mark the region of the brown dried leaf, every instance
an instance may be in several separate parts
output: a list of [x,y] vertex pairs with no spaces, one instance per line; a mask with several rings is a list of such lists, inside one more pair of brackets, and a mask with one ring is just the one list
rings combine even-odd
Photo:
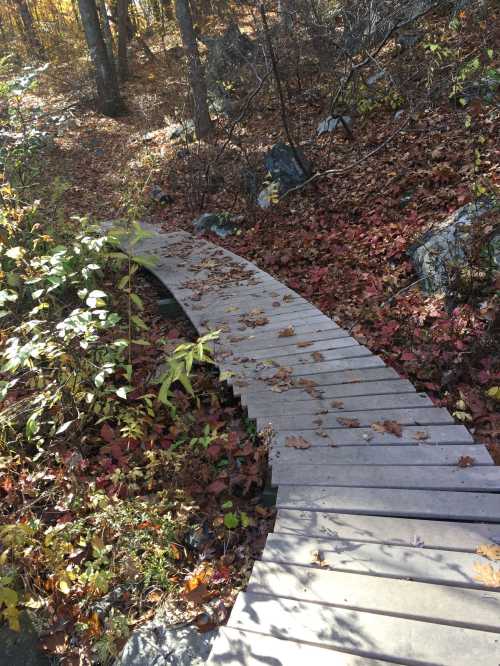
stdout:
[[291,325],[279,331],[278,336],[279,337],[291,337],[295,335],[295,330],[293,325]]
[[412,438],[418,441],[423,441],[429,439],[429,434],[423,431],[416,431]]
[[290,448],[301,449],[308,449],[312,446],[307,440],[300,436],[287,436],[285,440],[285,446]]
[[314,360],[318,362],[323,361],[324,359],[324,357],[322,353],[318,351],[314,351],[311,355]]
[[337,417],[336,419],[338,423],[346,427],[351,428],[359,427],[360,423],[358,419],[354,419],[341,417]]
[[402,426],[397,421],[385,420],[381,422],[375,422],[371,424],[371,428],[376,432],[389,433],[393,434],[398,437],[402,437]]
[[333,400],[331,403],[331,407],[335,409],[344,409],[344,402],[340,400]]
[[494,569],[491,564],[486,564],[474,563],[475,574],[474,579],[478,582],[486,586],[494,588],[500,588],[500,569]]
[[302,341],[298,343],[297,342],[297,347],[300,348],[305,348],[310,346],[314,343],[310,341]]
[[470,467],[474,465],[475,460],[473,457],[469,456],[462,456],[458,459],[457,463],[458,467],[462,468],[466,468]]
[[500,560],[500,545],[494,544],[482,544],[477,548],[476,553],[485,557],[491,560],[497,561]]

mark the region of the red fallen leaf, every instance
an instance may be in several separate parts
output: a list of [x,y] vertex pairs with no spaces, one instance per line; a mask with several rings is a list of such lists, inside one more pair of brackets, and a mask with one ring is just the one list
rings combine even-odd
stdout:
[[104,423],[101,427],[100,431],[100,435],[103,440],[109,443],[114,440],[115,436],[115,433],[113,429],[106,423]]
[[214,444],[210,446],[209,446],[207,450],[207,454],[212,460],[216,460],[220,455],[222,448],[219,444]]
[[401,354],[401,360],[406,361],[413,361],[417,360],[417,356],[413,353],[408,351],[406,351]]
[[221,479],[217,479],[211,483],[206,489],[207,492],[212,493],[217,495],[227,489],[227,484],[223,481]]
[[307,449],[311,447],[311,445],[305,438],[298,436],[288,436],[285,440],[285,446],[288,447],[298,449]]
[[387,420],[382,421],[384,422],[375,422],[371,424],[371,428],[375,431],[385,433],[389,433],[393,434],[398,437],[402,437],[402,429],[401,424],[395,421]]
[[181,335],[178,329],[174,328],[167,333],[166,338],[169,339],[177,339],[182,336]]
[[462,456],[458,459],[457,465],[461,468],[465,468],[470,467],[474,465],[475,460],[473,457],[469,456]]
[[358,419],[354,419],[341,417],[336,417],[337,422],[346,427],[351,428],[359,427],[360,423]]

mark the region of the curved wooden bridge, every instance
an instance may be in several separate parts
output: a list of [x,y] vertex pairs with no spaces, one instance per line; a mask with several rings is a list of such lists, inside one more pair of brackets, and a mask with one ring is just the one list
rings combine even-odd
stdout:
[[[494,465],[485,447],[475,444],[465,427],[456,424],[447,410],[438,407],[324,314],[287,287],[243,259],[212,244],[181,232],[157,235],[142,243],[140,250],[159,257],[153,272],[175,296],[201,335],[216,328],[222,331],[215,353],[216,361],[260,430],[271,424],[275,434],[270,454],[273,486],[277,486],[277,518],[274,533],[270,534],[261,561],[256,563],[246,592],[240,594],[226,627],[222,629],[209,661],[210,665],[288,666],[314,662],[315,666],[375,666],[388,663],[417,665],[500,666],[500,588],[494,586],[499,564],[476,552],[481,545],[500,543],[500,468]],[[484,551],[498,558],[498,549]]]

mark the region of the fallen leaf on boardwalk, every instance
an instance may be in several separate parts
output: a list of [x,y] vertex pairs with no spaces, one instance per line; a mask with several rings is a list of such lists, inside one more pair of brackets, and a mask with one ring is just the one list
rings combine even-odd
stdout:
[[283,301],[286,302],[291,302],[294,298],[295,297],[291,294],[285,294],[283,297]]
[[461,468],[465,468],[470,467],[474,465],[475,460],[473,457],[469,456],[462,456],[458,459],[457,465]]
[[313,343],[309,341],[304,341],[297,343],[297,347],[299,348],[303,348],[311,346]]
[[312,551],[311,555],[312,559],[311,560],[311,564],[315,564],[320,566],[321,567],[326,567],[328,566],[324,558],[322,551],[318,550],[314,550],[316,551]]
[[295,330],[292,324],[289,326],[279,331],[278,336],[279,337],[291,337],[295,335]]
[[385,420],[381,422],[375,422],[370,425],[372,429],[377,432],[394,434],[395,436],[400,437],[402,436],[402,429],[401,424],[395,421]]
[[272,302],[272,306],[275,307],[281,307],[281,303],[277,301],[273,301],[275,302]]
[[311,355],[312,355],[313,359],[318,362],[324,360],[324,357],[322,353],[318,351],[314,351]]
[[496,560],[494,561],[500,560],[500,545],[494,544],[482,544],[477,548],[476,553],[485,557],[491,560]]
[[298,436],[288,436],[285,440],[285,446],[288,447],[298,449],[307,449],[311,447],[311,444],[307,440],[302,437]]
[[494,569],[492,565],[486,564],[474,563],[475,574],[474,579],[478,582],[486,586],[496,588],[500,588],[500,569]]
[[333,400],[331,403],[331,407],[335,409],[344,409],[344,405],[343,401],[339,400]]
[[359,427],[360,423],[358,419],[354,419],[341,417],[337,417],[336,419],[338,423],[346,427],[351,428]]
[[428,433],[421,431],[416,431],[412,438],[418,441],[423,441],[429,439],[429,437]]
[[258,308],[257,308],[250,310],[250,315],[255,316],[262,314],[263,314],[263,310]]

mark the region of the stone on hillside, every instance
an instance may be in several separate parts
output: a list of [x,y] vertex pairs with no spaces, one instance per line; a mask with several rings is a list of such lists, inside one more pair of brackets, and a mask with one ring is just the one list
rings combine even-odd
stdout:
[[189,143],[195,140],[195,126],[193,120],[190,119],[181,124],[173,124],[167,128],[167,135],[170,140],[183,140]]
[[342,128],[345,125],[350,128],[352,125],[352,118],[349,116],[334,116],[336,117],[330,116],[320,122],[317,128],[317,135],[320,136],[325,133],[334,132],[338,127]]
[[217,635],[217,631],[209,631],[201,634],[195,625],[169,626],[164,618],[158,616],[157,618],[136,630],[127,642],[120,657],[115,661],[115,666],[201,666],[206,664],[214,641]]
[[[282,195],[291,189],[303,183],[308,177],[298,162],[290,146],[281,142],[279,142],[272,147],[265,157],[265,165],[267,170],[270,174],[273,182],[279,184],[279,194]],[[299,149],[299,156],[305,169],[309,171],[310,167]]]
[[[437,226],[427,232],[419,241],[409,248],[408,253],[412,259],[418,274],[423,280],[423,286],[428,291],[433,292],[447,289],[451,278],[456,271],[467,266],[472,224],[494,208],[494,203],[487,199],[482,199],[463,206]],[[494,264],[500,268],[500,231],[491,237],[487,248]]]
[[376,72],[365,80],[368,87],[370,87],[386,77],[386,73],[383,69]]
[[192,222],[196,233],[213,233],[222,238],[225,238],[235,233],[235,228],[234,223],[238,221],[236,218],[232,217],[226,213],[205,213]]

